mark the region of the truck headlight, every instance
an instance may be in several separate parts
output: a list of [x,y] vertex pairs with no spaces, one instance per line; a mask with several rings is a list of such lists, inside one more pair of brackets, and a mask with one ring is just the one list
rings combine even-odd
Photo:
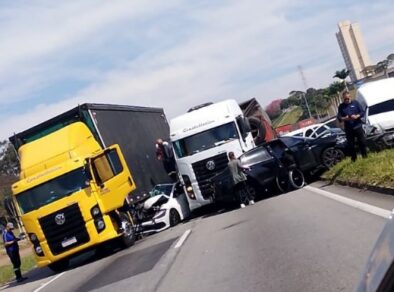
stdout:
[[31,241],[33,242],[37,242],[38,240],[38,239],[35,233],[30,233],[29,236]]
[[36,254],[40,256],[41,255],[43,255],[43,251],[41,247],[42,246],[37,245],[39,246],[35,246],[35,249],[34,247]]
[[103,230],[104,230],[105,226],[105,222],[101,219],[97,220],[96,219],[95,224],[96,228],[99,232]]
[[91,209],[91,214],[93,218],[95,218],[101,216],[101,212],[99,207],[100,206],[96,205]]

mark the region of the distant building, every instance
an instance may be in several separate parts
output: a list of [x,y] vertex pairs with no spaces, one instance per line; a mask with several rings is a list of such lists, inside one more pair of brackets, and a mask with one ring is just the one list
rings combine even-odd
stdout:
[[354,83],[358,80],[365,78],[366,76],[365,68],[371,65],[371,61],[369,57],[368,52],[363,39],[360,28],[358,23],[350,23],[350,21],[343,21],[338,23],[339,30],[336,35],[338,42],[340,48],[347,68],[350,72],[350,77],[353,83]]

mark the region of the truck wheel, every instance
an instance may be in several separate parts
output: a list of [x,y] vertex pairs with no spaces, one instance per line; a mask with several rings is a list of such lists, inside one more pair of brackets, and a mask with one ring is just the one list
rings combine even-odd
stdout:
[[302,188],[305,184],[305,180],[302,171],[297,168],[296,168],[289,170],[289,181],[291,185],[294,189],[298,189]]
[[135,233],[135,229],[129,218],[126,213],[120,212],[119,215],[122,233],[122,237],[121,237],[123,245],[126,248],[131,246],[134,245],[136,236]]
[[252,135],[256,145],[261,143],[265,141],[266,131],[262,124],[262,123],[258,118],[254,117],[249,117],[248,119],[250,124]]
[[172,227],[176,225],[181,221],[180,216],[177,210],[173,209],[171,209],[169,214],[169,218],[170,226]]
[[66,270],[69,266],[69,259],[62,259],[62,260],[52,263],[48,265],[49,268],[56,273],[62,272]]

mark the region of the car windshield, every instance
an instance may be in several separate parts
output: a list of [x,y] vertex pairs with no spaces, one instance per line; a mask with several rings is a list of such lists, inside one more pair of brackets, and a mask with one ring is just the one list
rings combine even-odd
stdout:
[[232,122],[205,131],[173,142],[174,148],[177,155],[180,158],[192,155],[199,152],[218,146],[238,138],[238,133],[235,124]]
[[25,191],[17,195],[16,198],[17,201],[22,213],[27,213],[65,197],[85,188],[89,185],[89,180],[84,168],[79,168],[49,181]]
[[151,192],[151,196],[155,196],[160,195],[164,193],[165,195],[170,196],[172,191],[173,185],[171,184],[164,184],[160,185],[156,185]]

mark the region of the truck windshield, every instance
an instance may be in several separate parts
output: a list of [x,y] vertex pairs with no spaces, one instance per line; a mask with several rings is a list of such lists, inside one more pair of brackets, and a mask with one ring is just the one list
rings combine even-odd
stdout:
[[218,146],[238,138],[238,133],[235,124],[231,122],[196,134],[173,142],[174,148],[177,155],[180,158],[192,155],[199,152]]
[[84,168],[79,168],[49,181],[25,191],[15,196],[22,213],[27,213],[58,200],[84,188],[86,188],[89,184],[89,180]]

